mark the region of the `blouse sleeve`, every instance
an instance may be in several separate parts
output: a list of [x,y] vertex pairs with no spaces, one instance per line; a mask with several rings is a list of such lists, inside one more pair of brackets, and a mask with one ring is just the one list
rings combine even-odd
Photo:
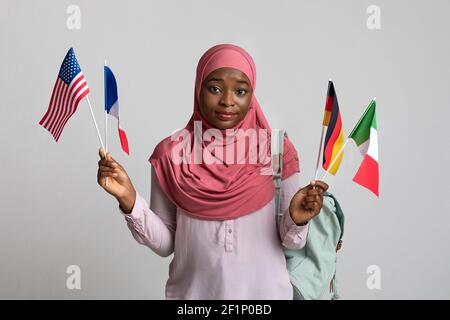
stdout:
[[295,224],[290,215],[289,210],[290,201],[294,195],[298,190],[300,186],[299,181],[299,174],[295,173],[288,178],[282,181],[281,186],[281,215],[279,227],[280,238],[284,247],[288,249],[302,249],[306,243],[308,230],[308,224],[301,226]]
[[174,249],[174,241],[176,226],[176,214],[177,210],[175,205],[169,200],[161,189],[152,167],[150,208],[146,201],[141,195],[137,193],[135,203],[131,213],[127,214],[122,211],[119,205],[119,209],[124,216],[128,227],[137,242],[148,247],[162,257],[166,257],[173,253]]

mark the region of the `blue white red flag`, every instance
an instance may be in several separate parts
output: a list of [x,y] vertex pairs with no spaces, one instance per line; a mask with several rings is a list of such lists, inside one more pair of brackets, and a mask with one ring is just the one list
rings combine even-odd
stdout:
[[109,67],[105,65],[104,68],[104,74],[105,96],[105,109],[107,113],[113,116],[117,119],[118,123],[118,131],[122,149],[129,155],[129,149],[127,137],[125,132],[120,125],[119,116],[119,107],[117,87],[117,83],[115,77],[113,73]]

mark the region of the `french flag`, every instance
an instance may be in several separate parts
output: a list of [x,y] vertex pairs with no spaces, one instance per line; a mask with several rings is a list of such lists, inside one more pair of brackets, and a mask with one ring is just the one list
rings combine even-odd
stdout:
[[118,123],[118,131],[120,139],[122,149],[129,155],[129,149],[127,137],[125,132],[120,125],[119,114],[119,107],[117,87],[117,83],[115,77],[113,73],[109,67],[105,65],[104,68],[104,75],[105,97],[105,109],[107,113],[113,116],[117,119]]

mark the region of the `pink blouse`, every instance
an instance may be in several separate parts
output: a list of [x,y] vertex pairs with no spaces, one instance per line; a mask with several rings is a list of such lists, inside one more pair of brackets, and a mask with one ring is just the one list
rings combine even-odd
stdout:
[[278,231],[276,225],[274,200],[255,212],[232,220],[218,221],[203,220],[192,218],[170,201],[161,189],[152,169],[150,208],[145,199],[138,194],[131,214],[122,213],[133,236],[137,242],[146,246],[162,257],[166,257],[174,253],[169,269],[169,275],[165,290],[166,299],[293,299],[293,290],[286,267],[283,248],[300,249],[305,245],[309,226],[297,226],[292,220],[288,211],[290,200],[299,188],[299,174],[297,173],[282,181],[281,200],[281,208],[283,213]]

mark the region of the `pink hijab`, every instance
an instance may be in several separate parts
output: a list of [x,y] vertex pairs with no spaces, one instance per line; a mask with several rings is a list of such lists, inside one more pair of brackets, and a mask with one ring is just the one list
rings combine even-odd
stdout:
[[[213,164],[199,163],[185,163],[177,164],[172,161],[172,150],[179,141],[173,141],[170,136],[159,142],[149,160],[153,167],[161,187],[169,199],[177,206],[193,217],[198,219],[219,220],[233,219],[253,212],[263,207],[274,198],[274,185],[272,176],[261,174],[262,169],[271,164],[253,163],[249,162],[229,164],[225,161]],[[200,59],[197,67],[194,100],[194,113],[185,128],[194,141],[194,121],[201,121],[203,131],[214,127],[202,116],[199,107],[200,91],[204,80],[211,72],[219,68],[226,67],[235,68],[246,74],[251,83],[253,90],[253,95],[248,112],[242,121],[232,129],[265,129],[270,134],[270,127],[254,94],[256,83],[256,69],[252,57],[243,49],[237,46],[229,44],[219,44],[206,51]],[[299,171],[299,162],[297,152],[289,139],[284,137],[283,171],[282,180]],[[209,143],[202,141],[202,147],[206,147]],[[224,141],[230,141],[225,139],[225,130],[220,130],[224,135]],[[270,145],[266,151],[270,158]],[[248,149],[244,154],[248,161]],[[270,135],[268,139],[268,146],[270,143]],[[192,150],[195,144],[191,142]]]

